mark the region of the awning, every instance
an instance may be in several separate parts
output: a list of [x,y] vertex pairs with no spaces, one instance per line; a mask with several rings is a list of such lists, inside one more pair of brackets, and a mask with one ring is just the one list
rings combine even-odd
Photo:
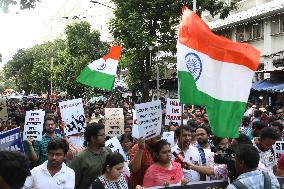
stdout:
[[284,81],[282,82],[272,82],[268,80],[261,80],[263,81],[258,81],[252,84],[252,89],[259,91],[278,92],[284,92]]

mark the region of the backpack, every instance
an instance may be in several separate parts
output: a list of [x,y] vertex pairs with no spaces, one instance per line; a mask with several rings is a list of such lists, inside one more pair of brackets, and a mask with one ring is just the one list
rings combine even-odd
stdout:
[[[262,172],[262,173],[264,177],[264,189],[271,189],[271,180],[269,174],[266,172]],[[235,181],[231,184],[236,187],[238,189],[248,189],[248,187],[238,180]]]

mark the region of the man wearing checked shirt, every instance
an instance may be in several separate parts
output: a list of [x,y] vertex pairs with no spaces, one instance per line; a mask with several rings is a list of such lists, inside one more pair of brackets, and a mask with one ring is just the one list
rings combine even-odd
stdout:
[[44,122],[44,129],[46,133],[42,136],[42,141],[33,141],[32,137],[31,139],[30,137],[27,142],[30,156],[30,158],[36,165],[40,165],[45,162],[48,158],[48,154],[47,149],[48,144],[52,139],[57,138],[61,138],[62,136],[56,133],[55,130],[56,127],[55,123],[56,123],[54,118],[50,117],[47,117]]

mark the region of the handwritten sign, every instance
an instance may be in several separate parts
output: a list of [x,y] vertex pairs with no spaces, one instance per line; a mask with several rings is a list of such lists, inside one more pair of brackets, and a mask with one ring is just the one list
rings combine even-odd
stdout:
[[7,121],[8,119],[7,107],[7,103],[5,98],[0,98],[0,117],[3,121]]
[[124,120],[123,109],[121,108],[105,108],[105,131],[106,135],[112,137],[120,135],[124,133]]
[[126,156],[120,143],[117,137],[114,137],[110,139],[105,142],[105,146],[111,149],[112,152],[117,152],[121,154],[124,158],[126,161]]
[[40,141],[42,140],[42,134],[43,130],[45,111],[41,110],[35,110],[33,111],[28,111],[26,112],[25,123],[24,127],[23,140],[27,140],[28,137],[32,137],[34,141],[35,140]]
[[284,141],[277,141],[273,146],[274,151],[276,160],[277,160],[282,156],[280,155],[284,154]]
[[63,121],[65,126],[64,131],[64,132],[66,135],[67,136],[83,132],[85,131],[86,125],[84,112],[82,100],[80,97],[79,99],[75,99],[66,101],[59,102],[59,106],[62,118]]
[[158,101],[154,101],[140,104],[136,104],[135,107],[137,117],[137,121],[139,132],[139,136],[146,138],[144,139],[149,139],[154,137],[160,134],[161,131],[162,117],[161,101],[159,99]]
[[8,131],[2,132],[0,134],[0,151],[4,150],[11,151],[19,151],[24,152],[22,140],[20,134],[20,128],[18,127],[19,128],[15,128]]
[[175,123],[179,125],[181,125],[182,115],[182,107],[179,101],[179,99],[171,99],[167,98],[166,110],[165,125],[170,125],[170,123]]
[[170,142],[170,144],[172,148],[175,144],[174,139],[174,132],[172,131],[168,132],[163,132],[163,134],[162,139],[166,140],[169,144]]

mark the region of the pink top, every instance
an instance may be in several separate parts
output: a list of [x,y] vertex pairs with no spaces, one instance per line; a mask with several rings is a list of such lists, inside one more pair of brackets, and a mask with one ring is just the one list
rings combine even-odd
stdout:
[[179,163],[172,161],[171,160],[172,168],[171,170],[170,170],[161,166],[157,164],[152,164],[147,170],[143,180],[143,186],[146,187],[162,186],[166,183],[171,184],[175,184],[180,183],[182,178],[183,178],[183,174],[181,166]]

